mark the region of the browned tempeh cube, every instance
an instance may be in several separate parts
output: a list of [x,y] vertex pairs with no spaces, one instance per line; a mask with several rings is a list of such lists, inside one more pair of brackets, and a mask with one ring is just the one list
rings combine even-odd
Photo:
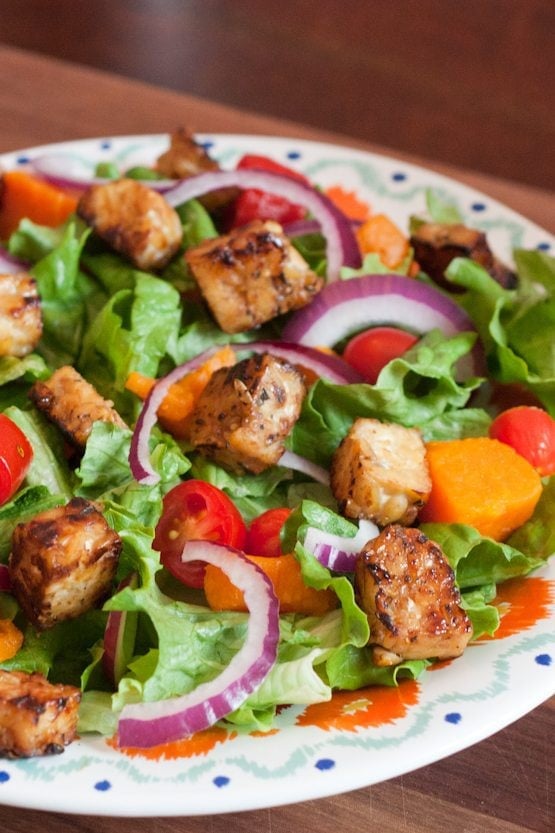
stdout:
[[148,271],[162,269],[179,250],[182,240],[182,225],[178,214],[166,201],[163,196],[140,182],[130,179],[122,179],[91,187],[80,198],[77,209],[79,215],[107,244],[130,260],[137,268]]
[[355,582],[358,600],[367,614],[371,630],[370,644],[375,645],[374,660],[379,665],[396,664],[404,659],[446,658],[460,656],[472,635],[472,625],[461,605],[460,593],[456,585],[453,571],[439,546],[424,535],[420,530],[391,524],[383,530],[378,537],[368,542],[358,558],[355,574]]
[[297,369],[282,360],[264,353],[244,360],[229,368],[223,368],[215,372],[200,397],[190,419],[190,437],[193,444],[201,453],[226,467],[239,473],[247,471],[258,473],[277,463],[284,450],[284,441],[298,418],[305,392],[302,376]]
[[57,369],[48,380],[36,382],[31,389],[29,395],[35,406],[45,414],[60,429],[67,439],[80,449],[84,448],[95,421],[103,421],[122,427],[127,426],[109,401],[102,398],[92,385],[88,382],[71,366],[64,366]]
[[49,683],[42,674],[0,670],[0,756],[25,758],[59,753],[75,739],[81,691],[74,686]]
[[12,550],[9,561],[9,571],[14,594],[28,619],[39,629],[50,628],[60,621],[75,618],[91,608],[107,594],[114,579],[122,542],[116,532],[110,527],[95,505],[81,498],[74,498],[67,505],[44,511],[28,521],[17,525],[12,535]]
[[36,282],[29,274],[22,272],[13,274],[0,274],[0,357],[5,356],[23,357],[32,351],[40,340],[42,333],[42,312]]
[[186,252],[185,258],[204,298],[221,329],[228,333],[236,333],[255,328],[277,316],[304,306],[310,302],[323,286],[323,279],[315,274],[283,233],[282,227],[274,221],[256,221],[219,238],[208,240]]

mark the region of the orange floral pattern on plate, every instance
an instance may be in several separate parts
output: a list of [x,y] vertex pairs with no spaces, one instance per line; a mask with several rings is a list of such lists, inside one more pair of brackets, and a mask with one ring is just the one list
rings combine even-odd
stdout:
[[555,600],[555,582],[539,577],[529,577],[511,579],[499,585],[497,595],[494,602],[498,608],[501,618],[499,627],[493,636],[483,635],[478,641],[507,638],[532,627],[540,620],[548,618],[550,604]]
[[370,726],[375,727],[393,722],[405,716],[409,708],[417,703],[419,698],[419,687],[417,682],[412,680],[404,680],[397,687],[381,686],[372,686],[355,691],[336,691],[330,701],[309,706],[305,710],[296,720],[296,726],[316,726],[327,731],[334,729],[353,732]]

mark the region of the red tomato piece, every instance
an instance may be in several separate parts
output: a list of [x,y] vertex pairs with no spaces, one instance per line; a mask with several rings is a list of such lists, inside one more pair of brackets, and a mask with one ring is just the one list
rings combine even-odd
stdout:
[[541,476],[555,475],[555,421],[546,411],[539,407],[522,405],[507,410],[498,415],[491,424],[489,431],[490,437],[505,443],[510,446],[533,466]]
[[391,327],[375,327],[359,334],[349,341],[343,353],[343,359],[360,373],[368,383],[375,384],[382,369],[392,360],[401,356],[418,341],[419,337],[403,330]]
[[291,513],[291,509],[283,507],[268,510],[253,520],[248,531],[246,549],[249,554],[268,557],[280,557],[283,553],[280,538],[281,529]]
[[310,184],[308,179],[302,174],[265,156],[252,154],[245,154],[239,161],[236,167],[239,169],[253,169],[264,170],[288,176],[306,184]]
[[8,501],[20,487],[28,470],[33,458],[33,449],[26,436],[16,424],[4,414],[0,414],[0,505]]
[[200,561],[195,561],[184,564],[180,560],[185,543],[190,540],[205,540],[244,550],[247,536],[246,526],[238,509],[224,492],[207,482],[192,479],[183,482],[169,491],[163,499],[163,511],[156,528],[153,548],[160,551],[162,564],[181,582],[191,587],[202,588],[206,564]]
[[[229,227],[234,228],[242,226],[254,220],[274,220],[283,225],[303,219],[306,214],[305,208],[282,197],[266,192],[255,189],[246,189],[238,196],[231,207],[229,221]],[[306,184],[310,183],[303,175],[264,156],[249,154],[242,157],[237,164],[237,169],[249,169],[267,171],[290,177]]]

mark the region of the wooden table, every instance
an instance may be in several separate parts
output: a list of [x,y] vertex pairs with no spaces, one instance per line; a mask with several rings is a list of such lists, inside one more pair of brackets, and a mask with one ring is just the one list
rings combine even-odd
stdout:
[[[552,800],[554,704],[549,702],[477,746],[412,773],[372,787],[329,798],[274,809],[211,817],[172,819],[114,819],[105,817],[73,816],[0,807],[0,833],[63,833],[71,831],[103,833],[174,833],[178,831],[224,833],[257,830],[275,833],[298,831],[305,833],[358,833],[364,831],[432,833],[456,830],[474,833],[492,831],[549,833],[553,828]],[[166,132],[183,123],[198,131],[271,134],[338,142],[387,154],[387,148],[378,148],[341,136],[326,134],[295,124],[238,111],[195,98],[0,46],[0,152],[58,140],[107,135]],[[550,231],[555,231],[555,201],[550,193],[423,160],[408,159],[457,178],[510,205]]]

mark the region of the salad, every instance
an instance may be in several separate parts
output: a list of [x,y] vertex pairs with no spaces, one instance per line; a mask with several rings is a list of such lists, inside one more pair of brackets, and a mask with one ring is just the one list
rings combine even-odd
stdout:
[[[515,271],[495,258],[483,233],[465,227],[452,206],[430,193],[421,213],[403,230],[340,188],[328,194],[273,160],[249,156],[225,172],[192,137],[177,133],[166,153],[147,168],[123,171],[106,164],[85,180],[54,158],[35,159],[32,172],[6,172],[0,213],[3,295],[22,299],[23,325],[9,330],[14,317],[0,302],[0,323],[7,334],[0,359],[0,624],[0,723],[13,722],[14,695],[30,684],[56,725],[53,733],[31,737],[27,715],[17,714],[20,733],[3,751],[21,756],[61,750],[77,731],[114,735],[121,746],[148,747],[190,734],[222,720],[242,731],[269,730],[281,705],[325,702],[334,692],[419,677],[438,658],[460,655],[469,639],[495,633],[500,615],[493,603],[499,583],[537,568],[553,552],[553,472],[555,468],[553,334],[554,260],[539,250],[514,252]],[[409,608],[424,606],[422,597],[431,587],[434,605],[456,605],[457,623],[443,642],[422,628],[403,639],[402,587],[387,599],[390,622],[379,607],[385,584],[376,579],[379,550],[393,535],[406,559],[407,547],[424,546],[422,560],[433,558],[442,581],[416,573]],[[243,431],[235,394],[258,402],[255,429]],[[351,468],[375,455],[379,460],[354,478]],[[82,554],[91,543],[96,558],[85,563]],[[243,288],[259,280],[257,294]]]

